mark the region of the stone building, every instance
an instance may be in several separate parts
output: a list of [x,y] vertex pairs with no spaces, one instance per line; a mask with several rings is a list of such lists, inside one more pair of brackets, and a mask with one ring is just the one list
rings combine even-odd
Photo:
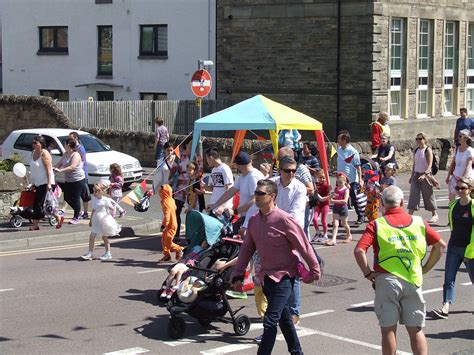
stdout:
[[437,137],[450,137],[454,119],[461,107],[468,107],[470,114],[474,114],[474,0],[219,0],[217,6],[217,98],[239,100],[261,93],[319,119],[324,123],[327,134],[333,139],[338,129],[349,128],[357,140],[368,138],[368,125],[379,110],[389,112],[399,135],[412,134],[412,130],[429,126]]

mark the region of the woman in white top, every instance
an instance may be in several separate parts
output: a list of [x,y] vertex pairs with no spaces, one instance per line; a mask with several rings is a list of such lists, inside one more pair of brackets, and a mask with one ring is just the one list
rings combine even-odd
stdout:
[[44,212],[43,207],[48,189],[49,191],[55,183],[52,165],[52,157],[46,148],[47,144],[45,138],[42,136],[36,136],[32,141],[33,148],[32,157],[30,163],[31,179],[36,191],[33,207],[33,214],[31,217],[33,225],[28,230],[39,230],[39,220],[44,217]]
[[465,176],[474,179],[474,172],[472,167],[474,156],[474,149],[470,147],[471,141],[471,132],[467,129],[465,129],[460,131],[457,138],[460,144],[457,148],[453,159],[450,165],[446,181],[448,185],[449,197],[449,201],[452,202],[456,196],[456,185],[459,178]]
[[419,209],[420,196],[420,192],[423,198],[425,210],[432,212],[432,217],[427,223],[437,223],[439,219],[437,212],[437,207],[434,195],[433,186],[439,186],[431,173],[431,169],[433,161],[433,152],[431,148],[427,146],[427,136],[423,133],[418,133],[416,137],[417,148],[415,149],[413,166],[411,176],[409,180],[410,186],[410,192],[408,204],[408,209],[410,214]]

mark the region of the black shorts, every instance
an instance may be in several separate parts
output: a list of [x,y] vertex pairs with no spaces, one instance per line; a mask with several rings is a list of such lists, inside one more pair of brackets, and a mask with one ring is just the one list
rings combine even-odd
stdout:
[[83,185],[82,190],[80,195],[83,202],[88,202],[91,200],[91,196],[88,184],[88,179],[86,178],[82,181],[84,182]]

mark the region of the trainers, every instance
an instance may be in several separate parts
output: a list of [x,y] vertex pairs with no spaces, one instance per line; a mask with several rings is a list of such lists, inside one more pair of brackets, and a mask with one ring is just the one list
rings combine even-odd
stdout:
[[110,254],[110,251],[108,251],[104,253],[105,254],[101,256],[100,259],[101,260],[103,261],[108,260],[112,260],[112,254]]
[[327,235],[328,234],[324,234],[319,238],[318,243],[327,243],[325,242],[329,240],[329,239]]
[[88,252],[84,254],[81,257],[82,259],[87,260],[93,260],[93,254],[90,252]]
[[80,221],[76,218],[71,219],[68,223],[70,224],[77,225],[79,222]]
[[165,300],[167,295],[167,291],[166,289],[162,289],[160,294],[159,297],[160,300]]
[[169,300],[170,300],[172,296],[175,292],[175,290],[171,289],[170,289],[166,291],[166,299]]
[[79,215],[78,219],[89,219],[89,216],[87,212],[81,211]]
[[441,309],[437,310],[432,310],[432,317],[436,319],[448,319],[448,313],[445,312]]
[[316,232],[311,241],[311,243],[317,243],[321,237],[323,235],[319,232],[320,231]]
[[125,216],[126,212],[127,211],[123,210],[119,212],[119,218],[121,218]]
[[259,344],[261,343],[263,336],[263,334],[261,334],[254,338],[254,341],[258,343]]

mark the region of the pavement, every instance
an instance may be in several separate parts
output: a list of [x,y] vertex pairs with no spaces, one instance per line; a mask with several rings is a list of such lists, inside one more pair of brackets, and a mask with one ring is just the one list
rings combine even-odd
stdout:
[[[5,252],[25,249],[46,247],[83,242],[88,240],[90,233],[89,220],[81,220],[79,224],[75,225],[67,224],[72,217],[72,210],[66,210],[65,220],[61,229],[56,229],[50,225],[47,221],[40,221],[40,230],[36,231],[29,231],[30,222],[25,219],[23,225],[19,228],[10,227],[9,220],[0,220],[0,252]],[[154,198],[149,212],[141,213],[134,211],[132,206],[122,205],[127,213],[123,218],[117,220],[122,227],[121,234],[115,238],[125,238],[134,237],[140,235],[147,235],[160,229],[161,221],[161,211],[158,199]],[[144,177],[148,177],[154,168],[145,168]],[[151,185],[151,180],[147,178],[147,183]],[[127,192],[128,191],[124,191],[124,196]]]

